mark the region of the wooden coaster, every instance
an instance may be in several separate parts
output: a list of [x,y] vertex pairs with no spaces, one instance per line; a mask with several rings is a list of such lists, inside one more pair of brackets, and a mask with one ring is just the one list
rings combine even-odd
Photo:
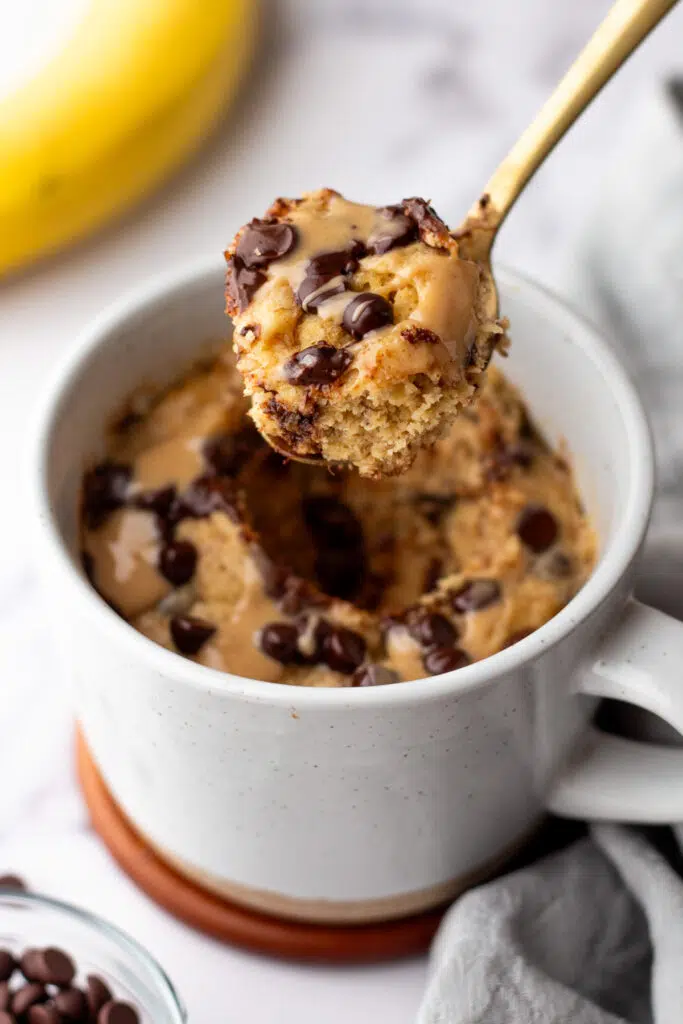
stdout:
[[77,730],[77,768],[80,785],[94,827],[114,858],[131,879],[153,900],[182,921],[212,936],[248,950],[277,957],[325,963],[374,962],[419,954],[427,949],[445,911],[445,907],[415,916],[385,923],[353,926],[331,926],[283,920],[247,909],[207,891],[177,872],[152,851],[126,818],[111,796],[90,754],[81,732]]

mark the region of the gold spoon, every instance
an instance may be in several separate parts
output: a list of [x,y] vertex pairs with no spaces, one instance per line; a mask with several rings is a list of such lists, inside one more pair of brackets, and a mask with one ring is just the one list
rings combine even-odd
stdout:
[[499,165],[461,227],[454,233],[461,243],[460,248],[463,256],[483,263],[488,266],[490,287],[485,297],[486,316],[494,320],[498,313],[498,294],[490,269],[491,250],[498,232],[506,216],[530,179],[578,117],[623,63],[678,0],[616,0],[609,12],[542,108]]
[[[463,257],[483,264],[488,272],[485,276],[487,285],[483,300],[485,318],[494,320],[498,315],[498,296],[490,264],[491,251],[501,225],[527,183],[569,128],[622,64],[678,0],[616,0],[608,14],[539,112],[500,164],[461,226],[453,234],[460,240],[460,251]],[[269,436],[268,443],[283,456],[302,462],[321,465],[323,456],[304,457],[284,449],[277,439]]]

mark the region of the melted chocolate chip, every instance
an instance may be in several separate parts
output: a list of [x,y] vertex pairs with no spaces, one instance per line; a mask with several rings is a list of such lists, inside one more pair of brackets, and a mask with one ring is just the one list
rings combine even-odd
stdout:
[[177,522],[184,518],[205,518],[216,512],[222,512],[226,514],[235,522],[240,522],[237,493],[231,480],[224,477],[217,477],[206,475],[195,480],[177,500],[170,514],[170,518]]
[[410,609],[406,616],[405,621],[411,636],[424,648],[439,647],[447,647],[453,645],[457,639],[458,634],[456,629],[446,617],[438,613],[430,612],[423,608]]
[[414,221],[417,226],[421,240],[428,244],[426,234],[440,234],[447,230],[444,223],[434,210],[424,199],[416,197],[403,200],[402,207],[405,214]]
[[530,504],[523,511],[518,520],[516,530],[524,545],[536,554],[544,552],[556,541],[559,531],[557,521],[550,511],[541,505]]
[[371,292],[363,292],[355,296],[345,308],[342,321],[344,329],[356,339],[360,340],[369,333],[384,327],[393,323],[393,310],[391,304],[383,297]]
[[243,233],[236,247],[236,257],[247,267],[263,267],[289,253],[295,246],[297,242],[297,233],[295,228],[292,224],[280,222],[271,223],[259,220],[253,220]]
[[283,622],[275,622],[264,625],[257,635],[257,643],[261,651],[270,658],[283,664],[293,663],[302,660],[297,644],[299,634],[296,626]]
[[110,514],[125,503],[132,474],[131,466],[106,460],[93,468],[85,474],[83,485],[83,514],[88,528],[94,530],[101,526]]
[[296,295],[297,300],[305,312],[316,312],[322,303],[335,296],[341,294],[347,289],[343,280],[335,279],[319,284],[315,278],[305,277],[298,289]]
[[236,257],[232,257],[227,260],[226,281],[226,294],[240,313],[248,307],[256,292],[267,279],[266,274],[259,270],[247,267]]
[[197,550],[191,542],[184,540],[176,540],[166,543],[160,550],[158,567],[162,575],[176,587],[182,586],[188,582],[194,574],[197,562]]
[[345,674],[350,674],[361,665],[364,660],[366,651],[366,642],[361,635],[345,627],[327,622],[325,628],[321,629],[322,640],[320,658],[330,669]]
[[361,666],[354,672],[351,681],[351,685],[355,687],[362,687],[393,684],[400,681],[400,677],[396,671],[381,665],[368,663]]
[[168,516],[176,497],[176,489],[173,485],[160,489],[144,491],[136,495],[133,502],[137,508],[155,513],[162,520]]
[[329,603],[325,596],[318,593],[313,585],[300,577],[285,573],[284,581],[279,599],[279,605],[284,613],[294,615],[300,614],[308,609],[324,607]]
[[501,588],[498,580],[485,578],[471,580],[467,583],[451,597],[451,602],[455,611],[462,614],[469,612],[478,611],[500,600],[501,596]]
[[534,445],[528,440],[520,439],[515,442],[497,449],[490,458],[490,463],[486,472],[487,478],[491,480],[501,480],[506,478],[515,466],[527,469],[532,465],[534,456]]
[[204,644],[216,631],[216,627],[205,620],[191,616],[175,616],[170,621],[170,633],[176,648],[181,653],[187,655],[196,655]]
[[374,233],[368,238],[367,247],[369,252],[376,255],[381,255],[395,248],[405,246],[416,240],[418,236],[417,226],[414,220],[405,214],[400,206],[393,205],[382,208],[378,211],[386,222],[386,229],[381,225],[377,227]]
[[433,647],[424,654],[423,661],[426,670],[432,675],[437,675],[442,673],[456,670],[465,666],[470,663],[470,659],[464,651],[457,647]]
[[257,450],[263,446],[263,441],[254,426],[247,426],[234,433],[224,433],[216,435],[207,439],[202,448],[202,453],[210,469],[219,475],[236,476]]
[[443,562],[438,558],[432,558],[429,563],[424,575],[423,586],[423,593],[427,594],[433,592],[436,588],[439,580],[443,574]]
[[352,353],[345,349],[338,349],[325,344],[320,344],[306,348],[295,354],[284,364],[283,375],[288,382],[298,385],[324,385],[333,383],[343,374],[353,360]]

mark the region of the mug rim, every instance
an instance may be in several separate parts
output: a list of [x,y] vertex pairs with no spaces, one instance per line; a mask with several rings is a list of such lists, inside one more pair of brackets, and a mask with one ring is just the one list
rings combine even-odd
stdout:
[[626,445],[630,454],[631,482],[613,535],[594,572],[571,601],[543,626],[508,648],[453,672],[374,688],[296,686],[238,676],[193,662],[145,637],[111,609],[77,569],[54,516],[48,488],[48,451],[65,395],[91,356],[135,317],[149,310],[174,291],[199,287],[202,281],[218,275],[222,263],[205,257],[149,279],[110,304],[81,330],[58,367],[38,411],[30,452],[30,501],[42,548],[55,560],[75,599],[88,614],[97,617],[113,643],[124,645],[131,655],[168,679],[204,691],[220,692],[249,702],[313,708],[337,706],[350,710],[418,704],[479,688],[515,670],[555,645],[597,609],[612,592],[640,549],[649,521],[654,485],[654,460],[651,433],[642,403],[628,374],[597,328],[549,289],[507,266],[496,269],[497,280],[524,293],[536,311],[563,327],[567,338],[587,354],[614,398],[626,427]]

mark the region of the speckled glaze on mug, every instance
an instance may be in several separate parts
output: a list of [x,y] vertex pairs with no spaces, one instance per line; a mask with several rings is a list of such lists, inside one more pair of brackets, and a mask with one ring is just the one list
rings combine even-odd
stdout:
[[106,605],[84,579],[75,556],[78,488],[85,463],[102,453],[106,420],[141,382],[168,385],[207,347],[225,337],[221,265],[211,262],[152,283],[105,312],[82,334],[46,401],[33,451],[32,499],[39,525],[38,561],[45,579],[56,638],[72,685],[75,710],[102,775],[126,816],[156,850],[199,882],[252,907],[291,917],[332,922],[389,919],[437,904],[487,872],[522,840],[547,808],[571,815],[647,821],[683,820],[683,752],[600,735],[589,724],[597,696],[617,696],[654,711],[683,732],[683,691],[678,684],[674,652],[683,653],[683,629],[677,621],[630,600],[634,563],[646,530],[652,493],[652,452],[643,410],[619,363],[593,329],[549,293],[508,271],[499,275],[503,311],[511,320],[512,351],[504,370],[520,388],[550,442],[567,441],[585,504],[599,531],[601,556],[590,582],[553,620],[509,649],[454,673],[372,689],[305,689],[231,676],[190,662],[141,636]]

